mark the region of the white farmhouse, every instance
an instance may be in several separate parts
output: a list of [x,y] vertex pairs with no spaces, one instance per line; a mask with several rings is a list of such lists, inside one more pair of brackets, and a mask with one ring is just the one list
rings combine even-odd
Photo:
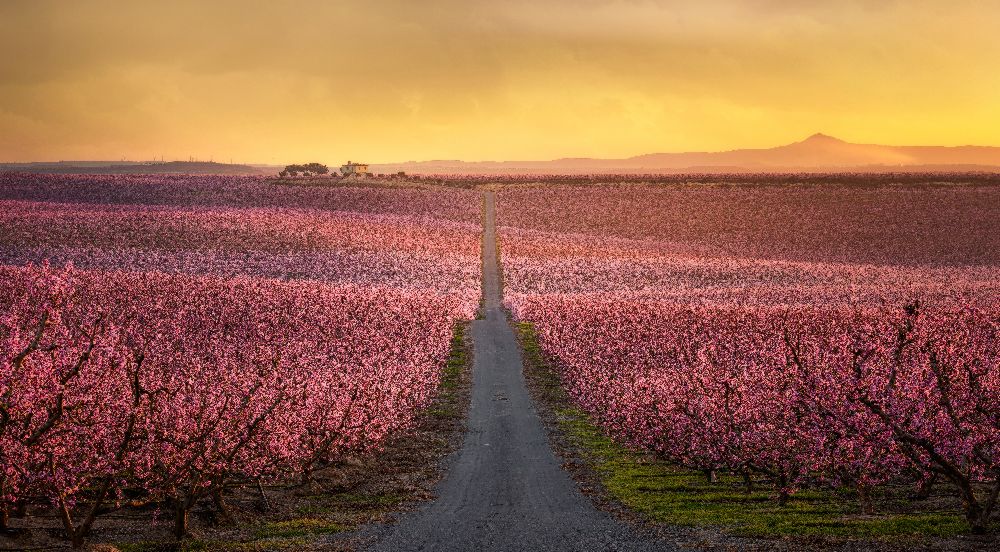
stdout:
[[346,176],[351,175],[364,175],[368,173],[368,164],[360,163],[355,163],[349,160],[348,163],[340,167],[340,171],[342,175]]

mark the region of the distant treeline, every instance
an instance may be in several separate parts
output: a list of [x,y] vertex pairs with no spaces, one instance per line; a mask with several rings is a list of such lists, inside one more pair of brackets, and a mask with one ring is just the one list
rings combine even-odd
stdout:
[[329,170],[327,166],[320,163],[312,162],[314,163],[302,164],[297,164],[287,165],[278,175],[282,177],[304,175],[302,176],[321,175],[328,174]]

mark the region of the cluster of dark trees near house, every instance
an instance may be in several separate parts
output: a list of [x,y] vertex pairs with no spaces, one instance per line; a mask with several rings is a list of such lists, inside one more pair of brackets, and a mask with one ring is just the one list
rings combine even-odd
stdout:
[[287,165],[278,175],[282,177],[303,175],[304,176],[322,175],[330,173],[327,166],[322,164],[314,162],[302,165],[295,165],[297,164]]

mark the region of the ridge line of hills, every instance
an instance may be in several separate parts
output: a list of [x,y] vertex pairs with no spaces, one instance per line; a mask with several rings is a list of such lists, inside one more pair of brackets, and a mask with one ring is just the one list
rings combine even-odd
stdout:
[[986,146],[892,146],[852,143],[819,133],[798,142],[772,148],[740,149],[716,152],[655,153],[619,159],[565,158],[548,161],[489,161],[473,162],[442,160],[371,165],[372,172],[391,172],[402,171],[418,173],[440,172],[472,173],[511,172],[565,173],[598,172],[670,173],[685,172],[838,172],[943,171],[966,172],[1000,170],[1000,147]]
[[[801,141],[771,148],[741,149],[713,152],[653,153],[618,159],[568,158],[540,161],[477,161],[439,160],[370,164],[370,173],[395,173],[401,171],[416,174],[557,174],[620,173],[655,174],[685,173],[876,172],[1000,172],[1000,146],[893,146],[851,143],[823,134],[815,134]],[[282,167],[272,165],[228,164],[208,162],[124,162],[102,161],[61,161],[26,163],[0,163],[0,171],[15,171],[43,173],[180,174],[276,174]]]

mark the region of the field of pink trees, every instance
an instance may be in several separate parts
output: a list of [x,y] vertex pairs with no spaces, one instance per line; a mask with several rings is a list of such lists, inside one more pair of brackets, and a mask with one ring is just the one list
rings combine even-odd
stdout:
[[556,186],[504,190],[499,197],[499,225],[506,303],[517,319],[534,323],[543,351],[553,360],[571,397],[614,437],[678,465],[711,473],[722,471],[743,475],[748,486],[766,481],[780,504],[803,488],[852,488],[865,513],[875,512],[881,485],[912,484],[915,498],[936,486],[949,485],[973,533],[986,531],[994,518],[1000,486],[1000,236],[994,217],[1000,210],[1000,188],[974,185],[784,186],[678,186]]
[[2,175],[0,185],[0,528],[32,508],[54,507],[71,542],[80,545],[102,515],[126,505],[152,504],[170,514],[176,535],[186,533],[189,512],[202,499],[222,504],[228,484],[280,480],[307,481],[314,471],[349,454],[376,449],[392,434],[406,427],[437,391],[455,320],[472,317],[479,301],[479,196],[458,190],[290,187],[251,178]]

